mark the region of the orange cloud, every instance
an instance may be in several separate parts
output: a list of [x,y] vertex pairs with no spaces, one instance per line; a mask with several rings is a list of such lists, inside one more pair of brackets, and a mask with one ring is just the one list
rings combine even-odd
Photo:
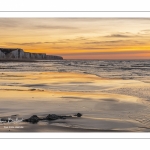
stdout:
[[149,42],[150,36],[150,28],[149,30],[150,20],[148,19],[137,19],[97,18],[48,18],[18,18],[0,18],[0,29],[1,47],[21,48],[28,52],[41,53],[45,53],[53,55],[60,55],[67,59],[150,59],[150,46]]

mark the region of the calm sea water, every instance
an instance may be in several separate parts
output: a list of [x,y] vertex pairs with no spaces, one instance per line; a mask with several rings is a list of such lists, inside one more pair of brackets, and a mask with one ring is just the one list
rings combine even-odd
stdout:
[[114,61],[88,60],[64,60],[60,61],[47,61],[27,62],[0,62],[0,72],[22,72],[26,71],[33,72],[76,72],[81,73],[94,74],[98,76],[112,78],[131,79],[136,79],[134,78],[143,79],[150,79],[150,60],[130,60]]

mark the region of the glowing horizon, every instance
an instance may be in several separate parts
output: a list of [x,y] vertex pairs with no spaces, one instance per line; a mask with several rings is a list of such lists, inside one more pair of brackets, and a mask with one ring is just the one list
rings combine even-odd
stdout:
[[20,48],[27,52],[42,53],[61,56],[65,59],[150,59],[150,41],[149,43],[150,35],[150,18],[129,18],[131,19],[123,18],[61,18],[0,18],[0,31],[1,43],[0,47],[9,48]]

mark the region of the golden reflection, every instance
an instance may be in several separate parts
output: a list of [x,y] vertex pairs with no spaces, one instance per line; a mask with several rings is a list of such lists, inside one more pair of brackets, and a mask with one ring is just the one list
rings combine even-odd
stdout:
[[5,98],[15,99],[16,98],[24,100],[35,100],[33,99],[45,101],[61,100],[65,100],[74,99],[72,100],[80,99],[78,100],[85,99],[96,100],[98,101],[102,99],[104,100],[107,99],[112,100],[133,102],[137,102],[137,98],[134,97],[115,94],[111,94],[106,92],[101,92],[101,90],[106,89],[112,89],[126,84],[132,83],[140,85],[140,81],[130,80],[111,79],[101,78],[95,75],[77,73],[57,72],[45,72],[41,73],[5,73],[1,79],[0,80],[1,82],[5,82],[5,85],[1,85],[0,88],[0,94],[2,99]]

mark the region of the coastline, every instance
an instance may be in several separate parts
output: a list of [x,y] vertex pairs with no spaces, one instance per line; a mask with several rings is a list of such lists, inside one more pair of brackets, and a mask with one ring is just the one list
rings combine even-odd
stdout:
[[29,59],[0,59],[0,62],[37,62],[39,60]]

